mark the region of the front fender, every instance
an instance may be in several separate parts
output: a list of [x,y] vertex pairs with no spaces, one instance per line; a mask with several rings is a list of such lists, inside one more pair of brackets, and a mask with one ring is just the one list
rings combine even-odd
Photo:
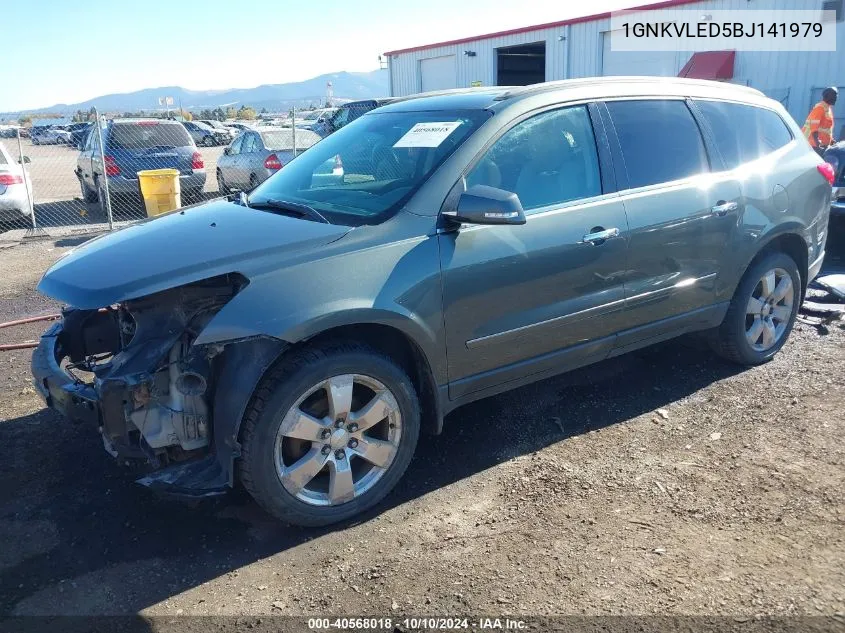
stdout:
[[292,344],[304,341],[327,330],[347,325],[378,324],[394,327],[410,338],[425,355],[437,384],[446,384],[446,372],[438,246],[436,237],[423,236],[361,249],[352,249],[323,259],[286,267],[252,278],[249,285],[214,316],[195,341],[197,346],[255,337],[268,337]]

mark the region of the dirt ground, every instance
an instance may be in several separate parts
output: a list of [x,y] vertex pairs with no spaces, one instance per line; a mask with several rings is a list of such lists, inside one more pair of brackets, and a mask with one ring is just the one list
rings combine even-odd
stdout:
[[[270,614],[321,615],[588,614],[845,615],[845,325],[834,322],[819,326],[798,323],[783,353],[767,365],[745,371],[716,359],[695,339],[679,340],[464,407],[448,416],[444,435],[422,438],[409,472],[383,505],[355,523],[317,530],[278,525],[243,494],[193,507],[157,498],[132,483],[131,472],[106,455],[95,429],[73,424],[46,410],[29,383],[29,352],[0,352],[0,614]],[[0,250],[0,321],[52,312],[57,306],[33,292],[41,272],[73,244],[46,241]],[[845,223],[833,224],[828,269],[843,266]],[[37,338],[44,324],[0,331],[0,343]]]

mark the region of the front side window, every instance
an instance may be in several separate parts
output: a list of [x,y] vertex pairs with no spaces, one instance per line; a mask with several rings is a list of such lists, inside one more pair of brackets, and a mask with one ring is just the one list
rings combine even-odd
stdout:
[[437,110],[439,111],[375,113],[362,117],[321,141],[285,165],[284,169],[260,185],[249,197],[249,203],[259,204],[274,200],[309,205],[334,222],[352,225],[379,223],[397,209],[427,180],[431,173],[491,115],[486,110]]
[[709,166],[702,138],[697,124],[686,104],[679,100],[608,101],[607,106],[620,144],[628,177],[628,187],[633,188],[675,181],[709,171]]
[[714,140],[727,169],[733,169],[745,162],[751,161],[766,155],[791,142],[792,135],[781,117],[774,111],[743,104],[700,100],[696,104],[713,133]]
[[245,136],[246,135],[241,135],[233,142],[231,146],[229,151],[229,155],[237,155],[241,153],[241,149]]
[[516,193],[525,211],[599,195],[602,191],[599,164],[593,130],[586,106],[575,106],[539,114],[519,123],[498,139],[466,177],[467,186],[488,185]]

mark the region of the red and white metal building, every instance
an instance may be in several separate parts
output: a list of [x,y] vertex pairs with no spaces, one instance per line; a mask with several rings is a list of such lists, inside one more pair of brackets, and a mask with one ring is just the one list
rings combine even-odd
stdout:
[[748,51],[666,52],[632,52],[612,50],[610,12],[386,52],[391,96],[402,96],[426,91],[478,85],[520,85],[561,79],[608,75],[649,75],[680,76],[727,81],[751,86],[782,102],[796,120],[803,121],[812,104],[818,101],[823,87],[838,85],[843,96],[837,105],[837,121],[845,121],[845,0],[669,0],[638,7],[642,9],[666,9],[675,7],[705,11],[712,10],[836,10],[837,52]]

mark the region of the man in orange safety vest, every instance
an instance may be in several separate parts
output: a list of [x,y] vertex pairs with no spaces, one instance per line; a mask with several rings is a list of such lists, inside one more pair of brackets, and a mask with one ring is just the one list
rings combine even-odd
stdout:
[[822,100],[814,106],[807,118],[803,128],[803,133],[814,149],[821,154],[833,141],[833,129],[834,125],[833,108],[837,100],[838,94],[837,88],[831,87],[825,89],[822,94]]

